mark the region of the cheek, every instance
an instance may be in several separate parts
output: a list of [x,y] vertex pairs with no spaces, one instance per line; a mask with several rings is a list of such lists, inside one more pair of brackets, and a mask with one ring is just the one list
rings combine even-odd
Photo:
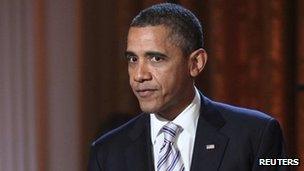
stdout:
[[132,72],[132,70],[129,66],[128,68],[128,72],[129,78],[131,78]]
[[131,87],[133,82],[132,79],[133,81],[132,77],[133,79],[133,75],[132,72],[133,74],[132,69],[128,68],[128,69],[129,83]]
[[176,86],[178,86],[179,85],[175,85],[179,82],[179,73],[176,72],[176,70],[169,68],[165,70],[161,70],[159,69],[155,70],[155,81],[157,85],[161,88],[163,96],[165,96],[173,92]]
[[167,73],[166,78],[164,78],[164,83],[169,90],[167,91],[173,92],[180,91],[180,88],[185,86],[190,80],[191,82],[189,75],[185,66],[180,67],[172,68],[171,70],[167,71],[168,75]]

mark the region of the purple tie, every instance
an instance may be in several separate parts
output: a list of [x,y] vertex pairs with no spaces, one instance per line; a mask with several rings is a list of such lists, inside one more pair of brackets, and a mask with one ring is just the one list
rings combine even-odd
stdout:
[[160,131],[165,134],[164,135],[164,142],[162,146],[158,155],[157,170],[158,171],[184,171],[184,165],[182,161],[180,152],[177,147],[176,144],[176,139],[179,133],[181,133],[183,129],[179,126],[171,122],[168,122]]

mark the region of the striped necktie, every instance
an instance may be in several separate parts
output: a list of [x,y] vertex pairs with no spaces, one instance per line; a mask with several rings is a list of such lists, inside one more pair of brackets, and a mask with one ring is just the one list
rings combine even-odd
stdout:
[[177,137],[179,133],[181,133],[183,129],[179,126],[171,122],[168,122],[161,130],[162,133],[164,133],[164,142],[160,150],[158,157],[157,167],[157,171],[184,171],[185,168],[181,158],[181,154],[176,145],[176,137]]

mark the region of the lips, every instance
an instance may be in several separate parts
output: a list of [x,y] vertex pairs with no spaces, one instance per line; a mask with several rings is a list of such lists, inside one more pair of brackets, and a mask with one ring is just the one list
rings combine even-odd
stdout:
[[136,89],[136,93],[139,97],[143,98],[147,98],[151,96],[155,93],[156,89],[138,89],[137,91]]

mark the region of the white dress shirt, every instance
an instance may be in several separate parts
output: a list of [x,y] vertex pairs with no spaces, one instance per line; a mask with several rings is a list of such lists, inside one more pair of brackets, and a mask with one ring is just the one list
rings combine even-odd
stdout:
[[[195,96],[193,100],[172,122],[182,127],[183,131],[178,135],[176,144],[181,154],[181,157],[185,167],[185,171],[189,171],[191,166],[192,157],[194,144],[197,125],[199,114],[200,107],[201,103],[200,99],[200,95],[197,89],[195,87]],[[151,128],[151,140],[153,145],[154,161],[154,165],[155,169],[157,168],[158,156],[160,149],[163,144],[164,139],[164,135],[160,131],[163,126],[169,121],[156,114],[152,113],[150,114]]]

